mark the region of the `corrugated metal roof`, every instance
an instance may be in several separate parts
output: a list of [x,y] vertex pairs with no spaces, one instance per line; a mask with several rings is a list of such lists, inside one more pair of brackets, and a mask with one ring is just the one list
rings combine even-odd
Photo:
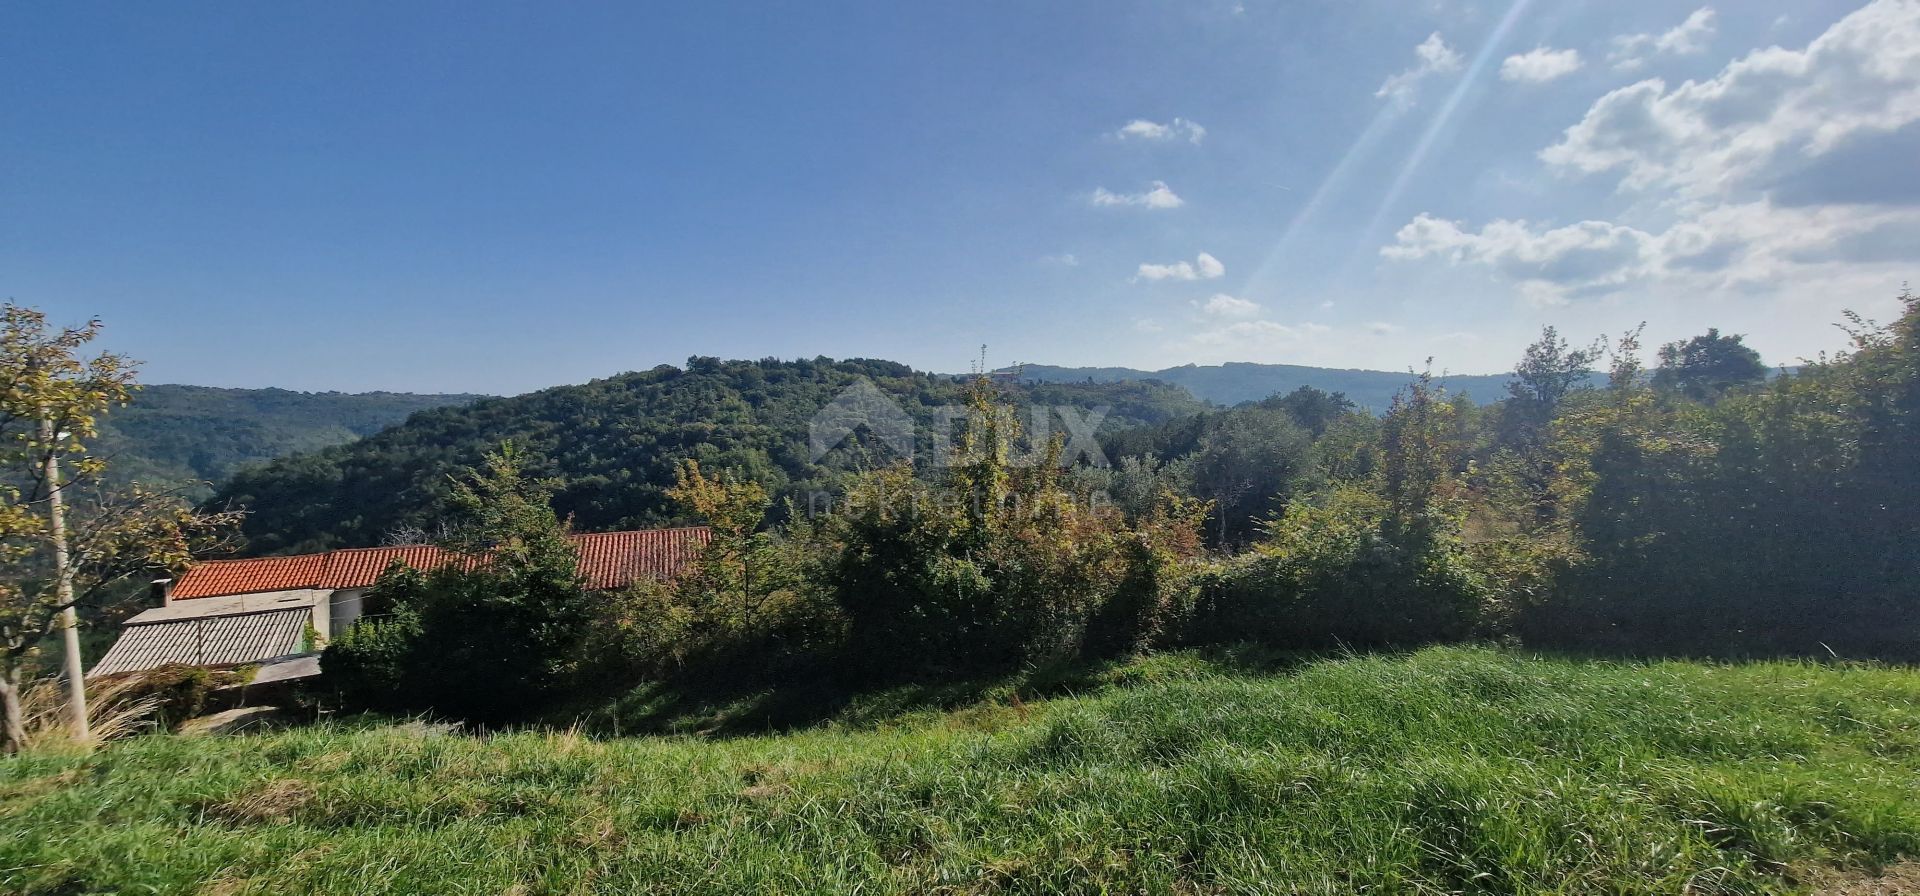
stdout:
[[89,673],[89,677],[139,671],[171,664],[206,665],[242,665],[302,652],[312,612],[309,608],[296,608],[127,625],[116,643]]
[[[172,592],[174,599],[189,600],[240,594],[307,589],[335,590],[368,587],[397,559],[419,569],[436,568],[456,555],[433,546],[404,546],[380,548],[342,549],[322,554],[202,562],[189,569],[175,582]],[[592,590],[622,589],[640,577],[666,579],[676,574],[709,541],[710,533],[706,527],[679,528],[571,535],[579,553],[579,570]]]

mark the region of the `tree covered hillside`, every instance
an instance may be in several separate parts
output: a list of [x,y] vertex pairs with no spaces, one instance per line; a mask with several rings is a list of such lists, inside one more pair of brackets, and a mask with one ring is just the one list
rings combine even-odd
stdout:
[[[532,473],[560,481],[554,507],[584,530],[664,524],[677,518],[665,491],[674,485],[676,464],[684,458],[751,478],[777,496],[796,496],[827,485],[836,472],[886,464],[896,459],[867,429],[816,463],[809,458],[810,418],[849,386],[868,380],[923,424],[934,422],[935,409],[962,404],[962,385],[950,376],[918,372],[898,363],[872,360],[726,361],[695,356],[684,369],[668,366],[517,396],[431,410],[367,439],[285,458],[241,473],[219,489],[212,503],[249,510],[245,526],[249,553],[289,553],[377,543],[398,530],[431,528],[445,506],[450,474],[478,464],[487,450],[513,440],[540,464]],[[1137,383],[1009,385],[1018,403],[1033,406],[1110,407],[1102,431],[1198,413],[1205,405],[1176,386]],[[930,450],[929,427],[922,425],[920,451]]]
[[[1048,382],[1107,382],[1155,380],[1179,386],[1204,400],[1229,406],[1295,391],[1301,387],[1341,393],[1360,407],[1376,413],[1387,411],[1394,397],[1414,376],[1408,372],[1324,368],[1299,365],[1232,362],[1221,365],[1185,365],[1153,371],[1119,367],[1061,367],[1045,365],[1025,365],[1020,372],[1025,379]],[[1454,394],[1465,394],[1477,402],[1488,402],[1502,397],[1510,375],[1503,373],[1486,375],[1439,375],[1435,380]]]
[[152,385],[139,389],[126,407],[116,408],[104,418],[101,428],[101,451],[112,459],[116,478],[155,485],[185,486],[194,497],[205,497],[210,491],[203,483],[219,483],[244,466],[303,451],[317,450],[363,437],[400,422],[418,410],[470,403],[480,395],[452,394],[302,392],[279,389],[234,389],[184,385]]

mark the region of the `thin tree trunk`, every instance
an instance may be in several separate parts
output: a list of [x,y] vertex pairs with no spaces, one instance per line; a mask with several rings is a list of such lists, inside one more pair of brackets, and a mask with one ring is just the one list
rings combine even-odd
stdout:
[[26,735],[17,669],[10,669],[0,673],[0,710],[4,716],[4,727],[0,731],[0,755],[12,755],[24,750],[26,743]]
[[43,416],[40,422],[40,433],[47,452],[44,472],[48,494],[49,536],[53,552],[57,604],[60,608],[58,623],[64,642],[64,672],[68,691],[71,734],[77,742],[88,743],[91,737],[76,613],[73,606],[73,571],[69,556],[65,520],[63,485],[60,480],[58,454],[54,447],[60,436],[52,420]]

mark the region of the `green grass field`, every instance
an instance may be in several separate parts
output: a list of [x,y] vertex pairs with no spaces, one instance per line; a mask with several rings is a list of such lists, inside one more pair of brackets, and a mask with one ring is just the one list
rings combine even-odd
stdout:
[[1864,868],[1920,853],[1920,672],[1804,664],[1628,663],[1527,658],[1489,650],[1442,648],[1410,655],[1329,659],[1264,673],[1181,653],[1110,669],[1097,690],[1014,705],[1006,700],[762,737],[593,739],[570,733],[519,733],[482,739],[363,724],[234,737],[140,737],[87,756],[35,755],[0,762],[0,890],[10,893],[949,893],[1760,892],[1804,890],[1823,868]]

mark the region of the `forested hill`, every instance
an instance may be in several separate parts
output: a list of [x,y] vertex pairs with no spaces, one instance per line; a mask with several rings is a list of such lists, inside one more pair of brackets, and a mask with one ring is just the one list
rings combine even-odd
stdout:
[[194,483],[221,483],[240,468],[297,452],[317,450],[363,437],[400,422],[419,410],[469,403],[482,396],[459,394],[301,392],[274,388],[240,389],[165,384],[142,387],[127,407],[115,409],[103,418],[99,447],[110,459],[115,478],[165,486],[187,486],[195,498],[207,495],[206,486],[193,487]]
[[[1389,408],[1393,395],[1413,378],[1411,373],[1350,369],[1336,369],[1294,365],[1234,362],[1216,366],[1185,365],[1154,371],[1117,367],[1074,368],[1031,364],[1020,369],[1023,378],[1045,382],[1103,382],[1156,380],[1182,387],[1203,400],[1225,405],[1261,400],[1306,386],[1332,393],[1341,393],[1361,407],[1379,413]],[[1466,392],[1475,402],[1486,403],[1503,398],[1510,373],[1484,375],[1449,375],[1435,378],[1451,392]]]
[[[250,554],[283,553],[377,544],[389,533],[407,527],[430,527],[443,509],[450,474],[478,463],[484,452],[510,439],[531,454],[536,474],[560,480],[554,506],[583,530],[601,530],[672,522],[677,518],[665,495],[681,458],[696,458],[705,468],[751,475],[777,496],[798,496],[827,487],[838,471],[889,462],[892,457],[864,427],[850,442],[814,463],[809,456],[810,418],[849,386],[868,380],[922,423],[934,420],[936,408],[961,404],[963,383],[954,376],[917,372],[899,363],[872,360],[732,361],[693,357],[684,369],[668,366],[512,397],[426,411],[366,439],[293,456],[243,471],[218,491],[212,503],[249,510],[244,527]],[[1112,408],[1102,428],[1157,423],[1203,410],[1205,405],[1178,387],[1151,383],[1008,384],[1019,404]],[[931,444],[922,426],[922,449]]]

